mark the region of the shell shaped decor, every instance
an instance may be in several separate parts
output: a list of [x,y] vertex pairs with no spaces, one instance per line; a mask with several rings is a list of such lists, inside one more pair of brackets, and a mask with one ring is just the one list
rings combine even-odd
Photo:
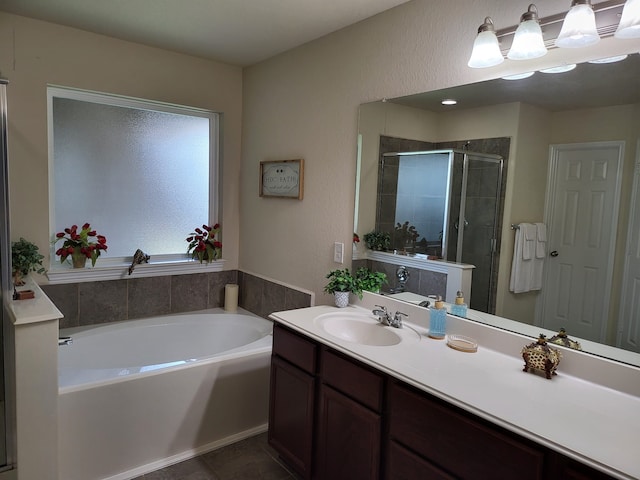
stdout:
[[556,375],[556,370],[561,358],[561,353],[557,350],[548,346],[546,340],[545,334],[540,334],[539,338],[534,342],[522,348],[522,355],[525,362],[523,372],[535,371],[544,372],[546,379],[551,379],[552,375]]

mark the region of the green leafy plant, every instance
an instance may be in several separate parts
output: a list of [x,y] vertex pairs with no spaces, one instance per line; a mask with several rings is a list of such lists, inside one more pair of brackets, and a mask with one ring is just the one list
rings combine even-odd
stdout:
[[25,283],[19,277],[26,275],[30,272],[35,272],[41,274],[45,272],[45,269],[42,265],[43,255],[39,253],[39,248],[34,244],[21,237],[18,242],[12,242],[11,249],[12,272],[14,276],[15,282],[19,286]]
[[329,281],[324,288],[324,292],[332,294],[336,292],[349,292],[358,295],[359,298],[362,298],[362,290],[357,280],[351,273],[348,268],[331,271],[326,276]]
[[202,228],[195,228],[195,229],[186,240],[189,244],[187,253],[191,253],[192,259],[199,259],[200,263],[204,261],[209,263],[221,257],[222,243],[214,238],[220,230],[220,224],[216,224],[212,226],[202,225]]
[[[92,231],[90,223],[85,223],[78,232],[78,225],[73,225],[62,232],[57,233],[55,243],[64,239],[62,247],[56,251],[56,255],[60,256],[61,263],[65,261],[68,256],[83,255],[90,260],[94,267],[98,257],[101,255],[102,251],[107,249],[106,237],[98,234],[94,229]],[[90,238],[95,237],[95,242]]]
[[390,245],[390,237],[389,233],[385,232],[372,231],[364,235],[364,240],[368,249],[374,250],[383,251],[388,249]]
[[377,293],[381,288],[383,284],[387,283],[387,275],[383,272],[375,272],[365,267],[361,267],[356,272],[356,280],[361,290]]

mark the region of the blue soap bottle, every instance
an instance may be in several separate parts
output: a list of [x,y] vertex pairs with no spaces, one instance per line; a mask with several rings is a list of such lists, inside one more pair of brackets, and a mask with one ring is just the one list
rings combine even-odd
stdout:
[[446,321],[447,311],[442,300],[442,297],[438,296],[434,304],[430,309],[429,329],[428,336],[435,339],[444,339],[446,331]]
[[454,303],[451,307],[451,314],[461,317],[466,318],[467,314],[467,305],[464,301],[463,294],[461,291],[458,291]]

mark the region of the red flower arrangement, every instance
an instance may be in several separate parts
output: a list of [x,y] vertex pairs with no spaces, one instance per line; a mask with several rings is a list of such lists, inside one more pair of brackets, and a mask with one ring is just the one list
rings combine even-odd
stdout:
[[[89,223],[85,223],[79,232],[77,225],[73,225],[69,228],[65,228],[63,232],[57,233],[55,243],[64,239],[63,246],[56,251],[56,255],[61,256],[61,263],[65,261],[70,254],[74,258],[83,256],[87,259],[91,259],[92,266],[95,266],[96,261],[104,249],[107,250],[106,237],[102,235],[98,235],[95,230],[92,230]],[[90,237],[96,237],[96,241],[92,241]]]
[[353,235],[353,241],[354,245],[355,243],[359,243],[360,241],[360,239],[357,233],[354,232]]
[[198,258],[201,264],[204,260],[209,263],[222,257],[221,256],[222,243],[214,238],[220,230],[220,224],[216,224],[212,226],[202,225],[202,228],[195,228],[195,232],[193,232],[186,239],[189,244],[187,253],[191,253],[192,260]]

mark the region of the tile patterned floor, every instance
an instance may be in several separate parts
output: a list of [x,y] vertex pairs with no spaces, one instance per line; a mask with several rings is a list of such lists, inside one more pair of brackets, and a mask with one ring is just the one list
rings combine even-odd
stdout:
[[136,478],[133,480],[298,480],[297,476],[286,469],[279,461],[276,452],[267,444],[267,433],[258,435],[222,448],[142,476]]

